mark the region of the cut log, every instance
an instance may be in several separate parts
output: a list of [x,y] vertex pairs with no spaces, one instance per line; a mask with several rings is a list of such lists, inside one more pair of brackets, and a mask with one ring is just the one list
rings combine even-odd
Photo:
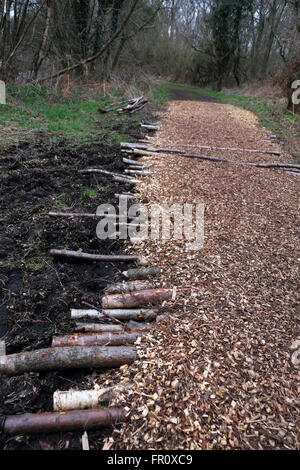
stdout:
[[106,325],[100,324],[94,323],[96,324],[84,323],[76,323],[76,331],[79,332],[107,332],[124,331],[124,328],[120,325]]
[[115,198],[117,199],[121,199],[134,200],[136,199],[136,196],[135,195],[127,194],[115,194]]
[[113,407],[99,409],[61,412],[29,414],[6,416],[0,417],[0,423],[2,423],[2,431],[10,435],[41,433],[61,432],[80,431],[96,429],[106,427],[111,427],[127,420],[128,414],[124,408],[119,408]]
[[125,175],[121,177],[114,176],[116,177],[113,177],[114,181],[119,182],[134,184],[138,184],[142,182],[133,178],[125,177]]
[[151,125],[141,124],[141,127],[148,130],[156,131],[160,129],[159,126],[153,125]]
[[132,344],[134,344],[139,337],[144,334],[141,332],[102,332],[104,333],[82,334],[76,334],[63,336],[59,336],[53,337],[52,344],[52,348],[63,347],[69,347],[80,346],[84,347],[95,346],[122,346]]
[[[174,289],[171,288],[167,289],[160,288],[162,289],[156,289],[133,292],[129,294],[125,294],[107,295],[102,298],[102,304],[103,308],[109,308],[113,309],[118,308],[132,308],[144,305],[148,305],[150,304],[154,305],[162,302],[166,300],[171,300],[174,294]],[[177,289],[177,293],[179,291],[183,292],[187,289]]]
[[125,173],[136,175],[138,175],[146,177],[152,175],[153,173],[152,171],[148,171],[134,170],[125,170]]
[[132,269],[123,272],[123,275],[131,280],[145,280],[155,276],[162,273],[162,272],[161,268],[155,267],[150,267],[148,268]]
[[[145,321],[151,321],[156,319],[158,312],[152,309],[105,309],[105,311],[111,316],[117,319],[124,321],[132,320]],[[72,309],[71,312],[71,318],[74,319],[88,318],[104,320],[105,316],[96,310],[92,310]]]
[[136,332],[145,331],[150,331],[155,327],[151,324],[145,324],[133,321],[131,321],[123,325],[125,326],[123,327],[120,325],[105,325],[97,323],[76,323],[76,331],[79,332],[93,333],[102,332],[131,331],[138,331]]
[[130,346],[122,347],[105,347],[96,346],[92,347],[77,347],[55,348],[44,349],[5,356],[0,359],[0,374],[13,375],[18,375],[27,372],[84,368],[97,368],[118,367],[124,364],[133,363],[136,359],[136,352],[135,348]]
[[80,391],[76,390],[62,391],[58,391],[54,392],[53,397],[53,409],[58,412],[65,411],[89,409],[96,409],[100,407],[102,403],[107,402],[111,400],[121,394],[128,394],[130,391],[130,387],[119,386],[115,386],[96,390],[86,390]]
[[105,294],[112,294],[129,293],[131,292],[143,290],[151,288],[151,284],[147,281],[135,281],[131,282],[125,282],[117,284],[112,285],[108,285],[104,290]]
[[102,255],[90,254],[77,251],[63,250],[59,250],[54,249],[50,250],[50,255],[57,257],[65,257],[71,259],[76,259],[90,261],[109,262],[129,262],[136,261],[143,264],[145,261],[145,259],[139,256],[135,255]]

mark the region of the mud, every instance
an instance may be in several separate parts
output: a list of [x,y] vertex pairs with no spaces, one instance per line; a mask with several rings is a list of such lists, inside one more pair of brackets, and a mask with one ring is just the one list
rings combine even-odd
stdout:
[[[116,203],[115,193],[132,190],[130,186],[112,182],[111,178],[104,175],[80,174],[78,170],[90,167],[97,167],[120,173],[124,168],[118,145],[112,146],[97,144],[79,148],[71,148],[64,142],[52,143],[47,136],[40,135],[34,143],[23,142],[0,151],[0,339],[5,341],[8,354],[48,347],[54,334],[73,333],[75,324],[70,318],[70,308],[82,307],[82,300],[98,305],[105,285],[122,280],[121,271],[133,265],[128,264],[94,263],[76,262],[62,259],[54,260],[48,255],[51,248],[65,248],[93,253],[121,254],[124,247],[119,240],[100,241],[96,235],[97,221],[86,219],[58,219],[47,217],[50,210],[95,212],[99,204],[106,203]],[[0,415],[46,411],[52,411],[52,395],[56,390],[81,389],[93,386],[94,378],[100,374],[106,375],[104,371],[81,370],[63,372],[31,373],[9,378],[1,376],[0,381]],[[54,434],[11,437],[0,434],[0,449],[81,449],[81,433]],[[89,432],[90,447],[96,449],[101,449],[103,439],[110,431]],[[127,129],[128,139],[142,137],[140,129],[133,126]]]

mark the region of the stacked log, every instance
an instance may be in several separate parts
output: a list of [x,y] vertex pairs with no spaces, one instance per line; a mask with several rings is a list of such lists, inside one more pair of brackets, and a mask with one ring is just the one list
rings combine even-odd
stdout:
[[[170,288],[168,289],[164,289],[156,289],[140,291],[125,294],[107,295],[102,298],[102,304],[103,308],[109,308],[113,309],[120,308],[132,308],[137,307],[143,305],[154,305],[162,302],[166,300],[171,300],[174,295],[174,289]],[[182,291],[185,289],[177,289]]]
[[80,431],[90,430],[105,427],[111,427],[119,423],[126,421],[128,417],[128,413],[122,408],[113,407],[111,408],[102,408],[98,409],[47,413],[29,414],[6,416],[0,417],[0,430],[8,434],[13,435],[39,433],[61,432]]
[[160,268],[156,267],[148,267],[150,268],[140,269],[132,269],[123,272],[123,275],[131,280],[146,280],[152,277],[154,277],[162,272]]
[[71,347],[51,348],[9,355],[1,357],[0,366],[0,374],[11,375],[9,376],[18,375],[27,372],[37,371],[58,370],[81,368],[100,368],[118,367],[125,364],[129,364],[135,362],[137,355],[136,350],[133,346],[119,347],[106,347],[95,346],[91,347]]
[[62,336],[57,336],[53,338],[52,343],[52,347],[70,347],[79,346],[83,347],[96,346],[121,346],[130,344],[134,344],[139,337],[142,336],[143,332],[102,332],[104,333],[84,334],[77,334]]

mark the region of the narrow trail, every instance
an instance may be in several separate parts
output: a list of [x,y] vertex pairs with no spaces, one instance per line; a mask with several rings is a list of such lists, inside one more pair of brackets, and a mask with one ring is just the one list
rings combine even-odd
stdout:
[[[143,161],[152,162],[155,173],[138,187],[142,197],[146,197],[151,204],[200,203],[205,204],[205,240],[203,250],[187,251],[184,241],[145,241],[133,248],[141,254],[146,254],[153,264],[160,265],[165,270],[158,284],[192,288],[191,295],[163,305],[168,317],[157,331],[139,346],[140,360],[130,366],[123,366],[108,377],[107,384],[134,383],[135,391],[129,406],[132,412],[130,422],[106,441],[106,449],[299,449],[297,425],[299,409],[299,369],[291,363],[291,345],[299,336],[299,239],[299,178],[284,172],[187,159],[175,155],[152,157],[144,157]],[[161,129],[152,141],[162,146],[179,143],[273,150],[282,150],[270,140],[267,131],[259,127],[257,119],[252,113],[218,102],[172,101],[161,117]],[[283,153],[279,158],[267,155],[214,151],[209,154],[246,162],[290,161],[289,155]]]

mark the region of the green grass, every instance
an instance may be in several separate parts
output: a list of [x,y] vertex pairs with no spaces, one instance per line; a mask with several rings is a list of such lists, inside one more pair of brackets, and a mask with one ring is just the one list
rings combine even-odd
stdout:
[[115,113],[101,114],[98,109],[109,104],[115,99],[119,99],[119,93],[114,96],[106,96],[92,99],[77,92],[70,98],[65,98],[59,93],[54,92],[44,86],[34,85],[8,87],[7,94],[7,105],[0,105],[0,144],[6,143],[14,139],[26,137],[30,130],[43,131],[51,134],[53,142],[58,141],[63,137],[72,145],[76,145],[93,142],[104,137],[105,143],[118,143],[124,138],[123,133],[116,132],[112,129],[120,118]]

